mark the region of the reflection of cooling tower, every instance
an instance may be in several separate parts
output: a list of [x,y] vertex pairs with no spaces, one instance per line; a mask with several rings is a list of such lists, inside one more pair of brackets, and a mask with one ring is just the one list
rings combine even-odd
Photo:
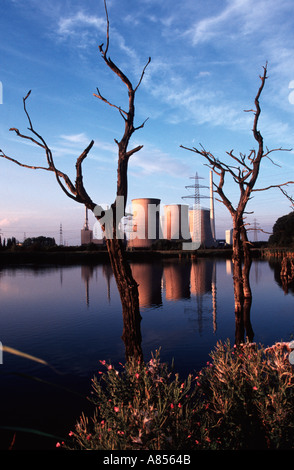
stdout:
[[212,287],[213,263],[206,259],[199,259],[192,263],[191,270],[191,293],[195,295],[202,295],[206,293],[211,291]]
[[139,296],[139,301],[140,307],[149,307],[153,305],[161,305],[162,301],[161,282],[163,269],[161,265],[157,264],[153,264],[132,264],[131,267],[133,276],[135,280],[138,284]]
[[146,198],[139,199],[132,199],[133,229],[130,235],[130,245],[134,247],[144,247],[146,248],[151,247],[152,243],[159,239],[160,235],[160,199]]
[[166,300],[178,300],[186,298],[190,298],[190,271],[191,267],[190,263],[179,262],[179,264],[171,263],[173,264],[166,264],[164,267],[165,288],[166,294]]
[[188,205],[174,204],[164,206],[164,238],[171,240],[185,240],[190,239],[189,227],[188,216]]
[[[200,235],[196,233],[196,238],[200,241],[201,247],[206,247],[206,248],[214,246],[214,240],[212,234],[211,228],[210,213],[210,209],[199,209],[198,217],[199,217]],[[189,212],[189,225],[191,234],[193,234],[193,216],[195,213],[195,211],[191,210]],[[197,218],[197,213],[196,216]]]

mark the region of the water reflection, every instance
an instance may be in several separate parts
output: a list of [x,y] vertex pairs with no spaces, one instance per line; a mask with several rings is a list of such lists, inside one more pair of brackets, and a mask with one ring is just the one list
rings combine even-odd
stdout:
[[147,264],[135,263],[131,265],[132,273],[134,278],[138,284],[139,296],[139,303],[141,308],[144,308],[154,306],[162,306],[162,284],[163,268],[161,263]]
[[[197,314],[198,332],[202,333],[204,316],[207,312],[207,305],[204,306],[204,298],[207,294],[211,297],[209,310],[214,334],[217,332],[217,264],[214,259],[204,259],[186,260],[175,259],[152,263],[131,263],[132,274],[138,284],[140,308],[145,309],[163,306],[163,292],[166,302],[193,301],[185,308],[185,312],[192,311]],[[237,318],[235,322],[235,341],[245,341],[247,336],[252,342],[254,335],[250,317],[251,303],[246,299],[242,318]],[[81,266],[81,277],[85,286],[85,300],[88,308],[90,301],[89,284],[95,272],[94,266]],[[109,303],[111,299],[110,292],[111,279],[113,275],[110,265],[105,264],[102,268],[102,272],[107,284],[107,296]],[[124,323],[124,331],[132,329],[135,320],[130,318],[125,315],[123,319]],[[225,260],[226,273],[231,280],[232,274],[232,260]],[[140,318],[135,327],[140,329]],[[258,280],[258,272],[255,271],[256,282]],[[125,344],[126,350],[131,346]],[[141,341],[141,334],[137,341]],[[233,302],[231,310],[233,311]]]
[[[198,259],[193,260],[165,260],[154,263],[131,263],[132,274],[139,285],[139,296],[141,312],[144,322],[143,338],[139,334],[136,340],[148,345],[148,349],[152,350],[164,343],[166,348],[181,347],[184,351],[187,344],[194,348],[191,332],[207,338],[209,334],[228,336],[227,329],[224,333],[224,320],[233,325],[235,338],[256,340],[251,319],[253,307],[258,313],[253,322],[264,322],[262,330],[272,331],[264,312],[274,311],[278,294],[273,289],[273,278],[283,294],[279,263],[253,261],[251,272],[251,282],[253,286],[253,304],[245,303],[243,316],[238,323],[234,318],[234,307],[232,271],[232,264],[230,260]],[[71,332],[75,338],[74,325],[76,320],[79,324],[77,331],[81,336],[83,330],[90,332],[93,343],[97,341],[103,350],[112,350],[115,341],[121,341],[123,328],[132,329],[131,319],[122,318],[120,301],[111,268],[108,264],[68,267],[25,267],[0,271],[0,293],[1,297],[0,320],[0,334],[11,324],[11,339],[0,335],[0,340],[17,348],[17,331],[37,332],[39,325],[43,325],[42,333],[36,333],[36,337],[41,337],[52,330],[52,343],[57,332]],[[89,316],[78,319],[79,312],[89,311]],[[79,339],[80,345],[85,340],[86,332]],[[65,322],[72,315],[71,325]],[[281,299],[276,309],[281,311]],[[292,293],[294,289],[290,284],[288,291]],[[169,347],[168,338],[174,335]],[[270,306],[265,307],[266,300]],[[92,321],[93,325],[84,322]],[[57,325],[52,329],[53,322]]]
[[[61,398],[59,389],[54,396],[51,387],[19,378],[21,374],[39,378],[46,383],[58,383],[68,389],[79,390],[83,396],[88,396],[91,378],[96,374],[100,359],[110,360],[116,364],[124,361],[127,344],[122,341],[123,328],[133,328],[127,318],[123,318],[120,299],[110,265],[102,264],[91,266],[52,266],[0,268],[0,339],[2,343],[42,359],[51,364],[63,374],[57,376],[51,370],[35,363],[4,354],[4,362],[0,369],[1,402],[0,406],[1,424],[43,429],[48,432],[56,433],[56,415],[60,416],[61,426],[67,427],[80,413],[85,404],[70,403],[68,393]],[[154,263],[131,263],[133,274],[139,285],[140,304],[142,318],[141,329],[142,337],[138,335],[135,339],[143,349],[145,359],[149,359],[151,353],[160,347],[162,360],[170,362],[174,359],[176,370],[183,375],[200,370],[206,363],[217,341],[230,339],[233,344],[236,334],[253,337],[251,318],[254,326],[254,340],[268,346],[279,340],[289,341],[294,333],[293,324],[294,286],[288,286],[289,295],[285,295],[280,278],[280,264],[257,260],[252,263],[251,278],[253,301],[244,312],[243,324],[236,327],[234,312],[234,299],[231,260],[198,259],[193,260],[166,260]],[[1,445],[7,447],[12,438],[9,434],[8,444],[1,440]]]

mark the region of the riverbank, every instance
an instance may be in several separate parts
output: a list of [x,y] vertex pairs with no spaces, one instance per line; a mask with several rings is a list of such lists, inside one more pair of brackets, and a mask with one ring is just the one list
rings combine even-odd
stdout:
[[[51,250],[25,251],[26,250],[4,251],[0,252],[0,265],[31,264],[66,264],[70,265],[81,264],[97,264],[109,261],[108,251],[103,249],[97,250],[59,249],[55,251]],[[195,259],[201,257],[213,257],[230,258],[232,254],[231,249],[221,249],[217,250],[201,250],[193,251],[171,250],[143,250],[127,251],[127,256],[130,261],[152,261],[164,259]]]
[[[20,264],[63,264],[67,265],[86,264],[97,264],[109,261],[109,256],[106,248],[102,247],[98,248],[78,247],[53,247],[49,249],[41,249],[35,250],[19,248],[21,249],[4,250],[0,251],[0,266]],[[132,250],[127,250],[127,256],[130,261],[152,261],[166,259],[179,259],[216,258],[231,259],[232,255],[232,249],[228,246],[227,248],[201,249],[191,251],[174,249],[168,250],[146,250],[140,249]],[[287,248],[255,247],[251,249],[252,258],[257,259],[281,258],[285,256],[294,257],[294,250]]]

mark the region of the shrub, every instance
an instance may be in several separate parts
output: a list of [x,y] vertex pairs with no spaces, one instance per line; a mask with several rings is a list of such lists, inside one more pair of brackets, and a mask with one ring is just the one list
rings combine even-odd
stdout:
[[183,382],[172,368],[161,362],[159,352],[146,363],[142,363],[132,360],[119,369],[101,361],[107,371],[92,379],[93,392],[91,399],[94,406],[94,416],[90,419],[83,414],[72,433],[73,445],[64,447],[68,449],[117,450],[141,450],[246,449],[264,449],[293,448],[292,437],[294,420],[293,407],[293,372],[288,357],[290,351],[286,343],[279,343],[271,348],[265,349],[254,344],[248,343],[232,348],[229,343],[218,343],[211,355],[212,361],[196,375],[190,375]]

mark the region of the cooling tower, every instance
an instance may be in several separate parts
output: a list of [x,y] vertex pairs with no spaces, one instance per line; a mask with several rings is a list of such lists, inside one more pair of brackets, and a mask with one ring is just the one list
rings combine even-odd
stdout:
[[[214,240],[212,235],[210,215],[210,209],[203,209],[189,210],[189,223],[190,231],[192,235],[192,241],[199,241],[201,247],[209,248],[214,246]],[[195,231],[195,224],[194,217],[198,218],[197,224],[197,228],[198,232],[194,235],[197,240],[193,240],[193,231]]]
[[147,198],[132,199],[132,211],[133,219],[132,230],[130,236],[130,246],[137,248],[150,248],[153,243],[160,238],[160,199]]
[[172,204],[164,206],[164,238],[171,240],[186,240],[190,239],[189,225],[188,212],[188,205],[176,204]]
[[132,273],[134,278],[138,285],[139,297],[139,301],[140,307],[145,307],[158,306],[162,305],[162,281],[163,269],[161,264],[153,263],[132,263],[131,266]]

